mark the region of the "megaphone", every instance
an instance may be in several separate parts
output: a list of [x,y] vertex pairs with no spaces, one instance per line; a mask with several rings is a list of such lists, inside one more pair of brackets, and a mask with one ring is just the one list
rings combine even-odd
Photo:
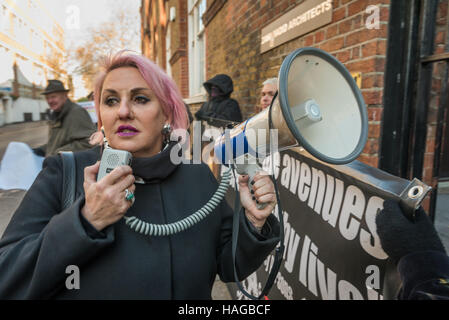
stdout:
[[[217,160],[225,165],[235,163],[238,174],[248,174],[250,182],[261,168],[258,164],[247,160],[260,158],[271,152],[284,150],[297,146],[301,146],[312,155],[322,161],[332,164],[346,164],[356,159],[361,153],[366,143],[368,131],[368,120],[366,108],[362,95],[349,71],[334,57],[321,49],[306,47],[295,50],[284,59],[280,68],[278,79],[278,93],[273,99],[270,107],[225,133],[215,143],[214,150]],[[278,134],[273,135],[273,131]]]

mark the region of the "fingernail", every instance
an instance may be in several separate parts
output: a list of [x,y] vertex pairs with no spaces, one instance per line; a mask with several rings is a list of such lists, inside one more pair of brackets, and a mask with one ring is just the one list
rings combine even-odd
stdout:
[[251,185],[254,185],[255,181],[253,181],[255,180],[251,181]]
[[255,200],[257,199],[253,196],[252,199]]

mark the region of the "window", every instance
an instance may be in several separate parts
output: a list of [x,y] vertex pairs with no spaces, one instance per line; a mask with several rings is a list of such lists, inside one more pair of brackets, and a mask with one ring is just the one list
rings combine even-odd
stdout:
[[188,36],[189,44],[188,43],[189,57],[189,86],[190,96],[200,95],[203,91],[203,83],[205,80],[205,49],[204,26],[201,20],[206,8],[206,0],[189,0]]

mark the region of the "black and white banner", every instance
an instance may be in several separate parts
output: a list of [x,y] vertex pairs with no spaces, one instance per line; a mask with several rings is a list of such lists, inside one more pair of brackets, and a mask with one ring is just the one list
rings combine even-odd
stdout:
[[[284,240],[285,250],[281,267],[274,284],[268,296],[269,299],[325,299],[336,300],[359,299],[369,300],[390,299],[394,297],[399,286],[399,279],[394,267],[383,250],[376,232],[375,216],[383,206],[383,201],[388,198],[396,198],[410,184],[408,180],[396,177],[358,161],[339,166],[322,163],[306,153],[298,150],[285,151],[274,155],[274,173],[279,189],[284,218]],[[274,253],[267,258],[259,269],[242,282],[243,288],[253,295],[259,295],[266,281],[273,262]],[[247,299],[234,284],[228,284],[231,294],[236,299]],[[233,180],[227,200],[233,207],[234,187]],[[270,158],[264,162],[264,170],[271,173]]]

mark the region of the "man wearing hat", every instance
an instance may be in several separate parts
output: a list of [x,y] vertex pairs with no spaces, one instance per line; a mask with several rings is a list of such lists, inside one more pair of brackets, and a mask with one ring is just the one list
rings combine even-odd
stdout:
[[46,156],[56,155],[59,151],[78,151],[91,148],[92,146],[89,142],[89,138],[96,129],[87,111],[80,106],[74,103],[69,99],[67,93],[70,90],[66,90],[62,82],[58,80],[49,80],[48,85],[42,94],[45,95],[48,104],[50,108],[49,135],[48,144],[32,150],[39,155]]

